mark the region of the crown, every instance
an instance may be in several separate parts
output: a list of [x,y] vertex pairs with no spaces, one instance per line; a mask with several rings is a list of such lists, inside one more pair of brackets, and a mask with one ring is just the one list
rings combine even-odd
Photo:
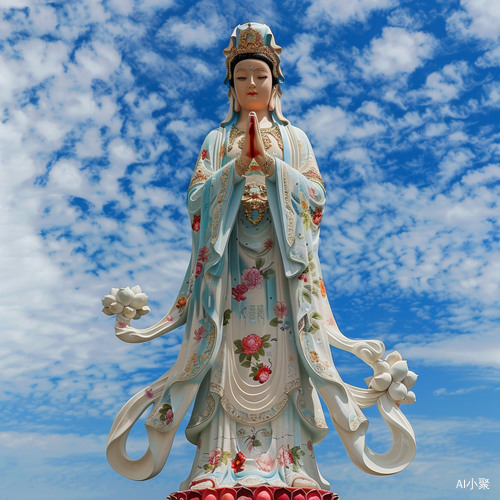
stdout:
[[[279,67],[280,61],[278,56],[281,52],[281,47],[275,44],[273,35],[270,29],[265,25],[253,23],[258,29],[252,28],[252,23],[248,23],[246,29],[241,25],[235,28],[228,47],[223,51],[226,56],[226,82],[232,79],[231,69],[231,64],[238,55],[249,53],[257,53],[265,56],[273,63],[273,76],[277,79],[283,76]],[[261,32],[264,31],[267,44]],[[238,31],[239,33],[238,42],[236,43]]]

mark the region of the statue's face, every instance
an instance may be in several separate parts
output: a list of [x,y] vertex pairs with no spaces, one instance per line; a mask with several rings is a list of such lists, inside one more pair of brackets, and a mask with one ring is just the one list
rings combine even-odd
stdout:
[[247,111],[258,111],[267,108],[272,94],[272,76],[270,68],[265,62],[255,59],[247,59],[239,62],[236,66],[234,72],[234,90],[237,98],[242,110]]

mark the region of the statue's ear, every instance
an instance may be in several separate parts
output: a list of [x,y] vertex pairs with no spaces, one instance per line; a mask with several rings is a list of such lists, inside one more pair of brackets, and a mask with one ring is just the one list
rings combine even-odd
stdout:
[[241,107],[236,95],[235,91],[233,87],[230,87],[230,90],[233,97],[233,101],[234,105],[233,104],[234,110],[235,112],[239,112],[241,111]]
[[274,111],[276,106],[276,100],[277,88],[275,85],[271,94],[270,99],[268,106],[269,111]]

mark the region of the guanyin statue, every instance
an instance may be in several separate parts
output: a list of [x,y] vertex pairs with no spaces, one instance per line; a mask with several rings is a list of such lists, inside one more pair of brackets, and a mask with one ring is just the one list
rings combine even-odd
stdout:
[[[134,396],[117,415],[111,430],[107,447],[108,461],[117,472],[133,480],[147,480],[160,472],[166,463],[176,431],[194,399],[195,404],[185,435],[197,448],[192,468],[179,490],[199,490],[259,486],[329,490],[329,485],[318,469],[314,448],[329,432],[319,398],[325,402],[335,427],[352,461],[366,473],[384,475],[400,472],[411,463],[416,450],[413,430],[399,406],[416,401],[410,389],[417,379],[396,351],[383,360],[385,347],[380,340],[350,340],[340,332],[331,310],[318,257],[321,223],[325,202],[325,187],[308,137],[285,118],[280,105],[282,74],[279,48],[268,25],[248,23],[236,27],[224,52],[226,59],[226,80],[229,85],[229,113],[218,129],[211,131],[202,144],[187,195],[192,232],[192,255],[182,286],[171,309],[157,325],[141,330],[130,326],[130,318],[148,311],[139,288],[115,290],[103,300],[107,314],[117,313],[116,336],[126,342],[136,343],[148,341],[184,325],[185,333],[177,360],[167,373]],[[368,379],[369,388],[361,389],[344,383],[334,366],[330,346],[351,352],[373,368],[373,378]],[[364,442],[369,423],[361,410],[376,403],[394,438],[390,450],[383,454],[374,453]],[[125,444],[130,429],[145,410],[152,405],[151,412],[145,423],[150,445],[143,457],[134,461],[127,456]]]

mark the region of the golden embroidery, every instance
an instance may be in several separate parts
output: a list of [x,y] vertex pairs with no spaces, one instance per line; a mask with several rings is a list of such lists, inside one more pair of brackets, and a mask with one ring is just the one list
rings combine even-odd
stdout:
[[221,146],[220,152],[220,156],[222,159],[225,155],[225,145],[224,142]]
[[217,239],[219,232],[220,219],[222,210],[222,206],[225,198],[228,184],[229,174],[229,164],[222,168],[222,173],[220,177],[221,188],[218,197],[217,202],[213,210],[212,233],[211,244],[214,245]]
[[[274,137],[280,149],[283,151],[283,142],[280,131],[278,125],[276,125],[270,128],[260,129],[261,131],[263,141],[266,151],[272,147],[272,142],[270,136]],[[238,128],[233,124],[231,129],[230,134],[228,145],[228,151],[232,150],[234,146],[234,142],[239,138],[238,145],[239,149],[242,150],[246,131]]]
[[286,167],[281,169],[282,175],[282,184],[284,199],[286,213],[287,223],[287,242],[290,247],[294,245],[295,241],[295,221],[296,215],[291,202],[290,181],[288,172]]

